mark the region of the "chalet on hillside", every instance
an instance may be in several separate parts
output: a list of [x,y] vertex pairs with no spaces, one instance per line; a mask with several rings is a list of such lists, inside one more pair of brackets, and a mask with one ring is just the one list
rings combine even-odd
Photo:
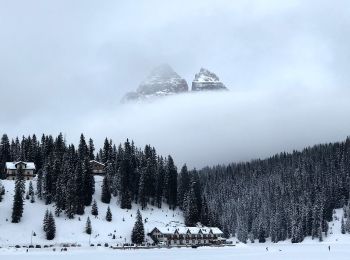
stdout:
[[29,180],[33,179],[34,175],[35,176],[34,172],[36,168],[35,169],[35,164],[32,162],[26,162],[21,161],[17,162],[6,162],[5,167],[5,171],[6,179],[11,180],[17,179],[16,178],[18,171],[18,170],[21,166],[23,170],[24,179]]
[[102,163],[95,160],[90,160],[90,164],[92,169],[92,173],[95,175],[104,175],[105,173],[105,164]]
[[167,245],[203,245],[222,244],[226,242],[223,232],[219,228],[215,227],[165,227],[159,228],[161,227],[156,227],[148,234],[156,244],[161,242]]

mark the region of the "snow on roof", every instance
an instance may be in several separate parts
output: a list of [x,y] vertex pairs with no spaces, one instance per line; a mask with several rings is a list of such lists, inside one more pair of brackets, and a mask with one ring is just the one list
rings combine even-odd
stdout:
[[178,234],[187,234],[189,231],[191,235],[192,234],[197,234],[201,232],[203,234],[210,234],[211,231],[213,235],[214,234],[223,234],[223,233],[219,228],[215,227],[156,227],[161,233],[166,234],[173,234],[177,231]]
[[17,169],[16,165],[22,164],[24,165],[23,169],[30,170],[34,170],[36,169],[35,166],[34,162],[26,162],[20,161],[18,162],[6,162],[6,169],[15,170]]
[[104,166],[106,165],[102,163],[95,160],[90,160],[90,163],[95,163],[99,164],[103,166]]

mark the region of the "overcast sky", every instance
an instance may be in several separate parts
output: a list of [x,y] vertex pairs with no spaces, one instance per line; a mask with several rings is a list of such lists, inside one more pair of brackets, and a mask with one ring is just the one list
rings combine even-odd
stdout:
[[[209,164],[223,163],[267,156],[279,151],[297,149],[316,143],[341,140],[350,134],[350,87],[348,83],[350,79],[350,3],[346,0],[323,1],[319,0],[300,1],[284,0],[246,0],[242,1],[220,0],[167,1],[155,0],[140,1],[36,0],[29,1],[5,0],[0,3],[0,129],[12,136],[34,133],[65,133],[68,140],[76,142],[81,131],[96,139],[96,146],[100,145],[105,136],[111,137],[118,143],[127,137],[134,139],[140,146],[150,142],[164,154],[172,153],[178,164],[186,162],[190,165],[199,167]],[[182,95],[147,104],[121,106],[119,102],[125,92],[135,90],[151,69],[162,63],[169,63],[189,84],[202,66],[216,73],[231,91],[225,94]]]

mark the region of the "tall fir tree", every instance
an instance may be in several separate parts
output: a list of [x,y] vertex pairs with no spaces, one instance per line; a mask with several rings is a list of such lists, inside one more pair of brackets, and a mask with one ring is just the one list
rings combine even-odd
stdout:
[[19,223],[23,214],[24,205],[24,201],[25,185],[23,177],[24,171],[21,164],[20,164],[18,169],[17,172],[15,187],[15,191],[13,204],[12,213],[12,223]]
[[136,244],[142,244],[144,241],[145,236],[144,231],[144,227],[142,219],[142,216],[139,210],[138,209],[136,217],[136,221],[133,228],[131,238],[132,242]]
[[89,217],[88,216],[85,227],[85,231],[87,234],[91,234],[92,232],[92,227],[91,222]]
[[98,208],[96,200],[94,200],[93,203],[91,211],[91,214],[96,217],[98,216]]
[[56,232],[56,227],[55,220],[52,213],[50,211],[49,213],[47,222],[46,233],[46,239],[49,240],[53,240],[55,238]]
[[103,179],[102,187],[102,191],[101,200],[104,204],[105,203],[109,204],[111,199],[111,196],[109,184],[107,176],[106,175]]
[[113,221],[112,220],[112,215],[109,205],[107,208],[106,216],[106,220],[109,222]]

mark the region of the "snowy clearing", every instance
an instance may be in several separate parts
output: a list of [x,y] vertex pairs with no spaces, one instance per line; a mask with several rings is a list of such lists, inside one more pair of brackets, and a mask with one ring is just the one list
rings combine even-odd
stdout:
[[[62,213],[60,217],[55,217],[56,227],[56,238],[51,241],[46,240],[43,230],[43,220],[46,209],[51,209],[54,214],[54,204],[45,206],[44,202],[36,198],[35,204],[25,199],[24,213],[20,223],[17,224],[11,223],[12,204],[13,204],[14,181],[10,180],[3,180],[2,183],[5,187],[6,191],[3,201],[0,204],[0,246],[5,247],[19,245],[30,245],[32,239],[32,245],[57,245],[63,243],[76,243],[85,246],[89,246],[89,239],[92,244],[102,243],[108,243],[112,245],[131,242],[131,232],[135,222],[138,205],[134,204],[131,210],[127,210],[121,209],[117,203],[117,199],[112,197],[111,204],[105,204],[101,202],[101,191],[102,177],[96,176],[95,193],[93,197],[97,200],[99,214],[97,219],[91,215],[91,206],[86,207],[84,215],[80,216],[76,215],[74,219],[69,219]],[[141,212],[144,221],[147,217],[147,223],[144,223],[146,234],[152,230],[155,226],[162,227],[169,225],[172,226],[183,225],[183,216],[181,210],[169,210],[165,203],[162,209],[150,206]],[[91,237],[84,232],[87,218],[89,215],[92,225],[92,233]],[[107,208],[109,205],[112,213],[112,221],[108,223],[105,219]],[[26,181],[26,189],[28,190],[29,181]],[[36,232],[36,236],[31,236],[32,231]],[[152,242],[147,235],[148,242]],[[35,180],[32,185],[36,187]],[[115,234],[115,239],[112,238]]]
[[[56,238],[52,241],[47,241],[42,230],[42,222],[45,210],[53,207],[45,205],[37,199],[33,204],[26,200],[23,218],[20,224],[12,224],[10,221],[13,198],[13,191],[14,181],[2,181],[6,189],[6,193],[0,207],[0,258],[13,259],[56,259],[60,258],[69,259],[83,258],[87,260],[99,258],[100,260],[116,258],[137,260],[160,259],[174,260],[179,259],[213,259],[219,260],[234,259],[291,259],[349,259],[350,251],[350,234],[341,234],[340,229],[342,209],[337,209],[332,221],[329,225],[329,235],[321,242],[307,238],[300,244],[292,244],[290,240],[277,243],[267,242],[263,244],[253,243],[242,244],[237,242],[235,238],[232,239],[235,246],[229,247],[202,247],[195,249],[190,248],[119,250],[115,250],[103,247],[105,242],[114,245],[130,241],[130,233],[135,221],[135,215],[138,205],[133,205],[133,210],[121,210],[117,204],[116,198],[113,198],[110,205],[113,216],[112,222],[105,221],[105,215],[108,204],[100,203],[102,177],[96,177],[96,191],[94,197],[98,203],[99,215],[98,220],[91,216],[91,207],[87,207],[84,215],[71,220],[66,219],[64,215],[56,218],[57,232]],[[143,218],[148,218],[145,228],[146,233],[155,226],[182,225],[183,219],[182,213],[178,210],[174,211],[168,210],[167,204],[161,209],[150,207],[142,212]],[[22,248],[16,249],[15,245],[28,246],[31,241],[31,233],[32,229],[37,235],[33,238],[32,245],[55,245],[51,248],[31,249]],[[91,238],[84,231],[87,215],[91,217],[93,232]],[[82,244],[80,248],[68,248],[67,252],[60,252],[62,243],[73,243]],[[95,246],[89,247],[89,238]],[[102,247],[96,247],[97,243],[101,243]],[[114,233],[117,239],[111,238]],[[26,181],[27,188],[30,182]]]

